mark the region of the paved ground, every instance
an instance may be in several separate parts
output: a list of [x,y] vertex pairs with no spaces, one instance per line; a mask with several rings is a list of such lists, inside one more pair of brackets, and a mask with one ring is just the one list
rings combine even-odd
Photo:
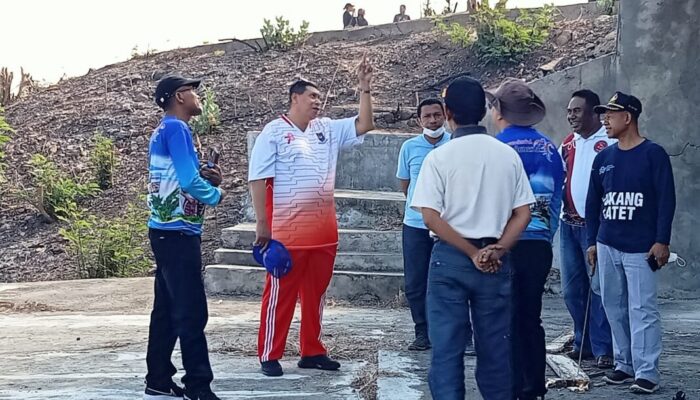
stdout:
[[[145,369],[144,356],[152,280],[146,278],[100,281],[77,281],[22,284],[0,284],[0,357],[3,367],[0,373],[0,399],[29,399],[122,400],[139,398]],[[406,309],[354,308],[331,304],[327,307],[324,339],[333,355],[344,363],[341,372],[302,371],[295,367],[299,319],[293,323],[286,359],[283,364],[287,375],[278,379],[266,378],[259,374],[255,354],[255,339],[259,308],[257,300],[227,299],[211,299],[208,333],[215,374],[215,387],[224,399],[357,399],[362,396],[390,400],[429,399],[426,381],[429,353],[411,353],[403,350],[411,337],[410,319]],[[662,310],[665,332],[661,368],[664,375],[663,390],[657,395],[643,398],[671,400],[678,389],[685,390],[692,400],[700,398],[700,339],[698,330],[700,315],[693,301],[665,301]],[[577,395],[564,389],[552,391],[548,399],[619,399],[636,398],[622,388],[598,387],[601,378],[596,378],[594,387],[587,394]],[[548,335],[553,337],[568,329],[568,319],[559,297],[546,300],[545,322]],[[472,377],[474,359],[467,359],[467,385],[470,399],[479,399]]]

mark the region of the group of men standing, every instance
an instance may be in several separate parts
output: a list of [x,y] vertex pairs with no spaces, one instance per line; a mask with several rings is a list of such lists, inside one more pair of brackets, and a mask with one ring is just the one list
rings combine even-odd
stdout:
[[[642,109],[639,99],[618,91],[607,105],[600,105],[599,96],[587,89],[574,92],[566,110],[572,130],[558,150],[550,139],[532,127],[545,117],[545,104],[521,81],[507,78],[495,93],[484,93],[477,81],[467,78],[454,81],[443,94],[444,103],[434,99],[424,100],[417,109],[423,134],[405,142],[400,151],[397,176],[407,197],[403,231],[405,287],[417,335],[409,350],[433,350],[429,382],[434,399],[464,399],[463,353],[475,340],[477,357],[476,380],[484,399],[535,399],[545,397],[545,338],[541,320],[542,296],[553,258],[552,243],[559,225],[562,281],[565,302],[574,321],[574,349],[568,355],[576,360],[593,358],[600,369],[614,369],[603,377],[608,384],[630,384],[632,393],[654,393],[659,387],[658,361],[661,349],[661,330],[656,298],[656,270],[667,262],[675,200],[672,171],[668,156],[662,148],[639,134],[638,119]],[[494,139],[479,125],[487,105],[498,132]],[[440,122],[446,120],[452,134],[445,132]]]
[[[573,356],[595,357],[599,368],[615,368],[605,376],[609,384],[633,383],[630,390],[649,394],[659,388],[660,320],[656,302],[656,269],[666,264],[675,202],[671,164],[663,148],[639,135],[638,124],[642,104],[634,97],[619,92],[603,107],[594,93],[584,90],[574,93],[567,110],[573,131],[558,150],[552,141],[533,127],[547,115],[544,103],[524,82],[509,78],[493,93],[485,92],[479,81],[461,77],[450,84],[439,99],[426,99],[417,107],[422,134],[402,144],[397,174],[407,198],[403,237],[406,294],[416,328],[411,350],[433,349],[429,379],[433,399],[464,399],[464,355],[476,354],[476,382],[485,400],[542,398],[545,394],[545,337],[540,317],[545,282],[552,266],[552,242],[561,220],[562,286],[577,331]],[[358,68],[359,116],[338,120],[321,117],[321,93],[314,83],[300,79],[289,88],[290,110],[265,126],[251,152],[249,171],[250,192],[256,217],[256,244],[264,247],[272,238],[283,243],[292,257],[292,270],[284,277],[266,276],[257,347],[263,375],[282,376],[281,360],[297,298],[301,300],[300,368],[338,370],[341,364],[330,358],[322,340],[321,324],[326,290],[332,277],[338,239],[334,199],[336,166],[340,150],[363,143],[363,135],[374,128],[371,89],[373,69],[365,57]],[[200,165],[186,121],[202,112],[196,89],[201,82],[172,75],[160,81],[154,98],[166,114],[150,142],[149,235],[156,261],[155,298],[149,334],[145,399],[218,400],[209,386],[213,378],[204,333],[208,308],[201,278],[200,237],[205,205],[218,205],[224,197],[221,169],[215,164]],[[172,381],[176,370],[169,359],[178,338],[186,372],[183,389]],[[492,137],[480,123],[489,108],[498,133]],[[603,131],[598,114],[605,113]],[[586,307],[590,289],[591,305]]]

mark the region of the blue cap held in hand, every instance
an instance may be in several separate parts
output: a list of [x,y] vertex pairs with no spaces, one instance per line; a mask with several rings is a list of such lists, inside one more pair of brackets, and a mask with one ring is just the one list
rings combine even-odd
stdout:
[[253,256],[256,262],[265,267],[266,270],[274,277],[279,279],[283,277],[291,270],[292,266],[291,256],[286,248],[281,242],[274,240],[270,240],[264,248],[262,245],[253,245]]

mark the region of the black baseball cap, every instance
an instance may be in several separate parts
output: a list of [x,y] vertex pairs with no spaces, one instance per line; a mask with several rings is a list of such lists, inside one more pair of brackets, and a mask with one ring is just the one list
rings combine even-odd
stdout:
[[642,112],[642,104],[640,100],[634,96],[617,91],[608,102],[606,105],[599,105],[594,107],[594,112],[601,114],[610,111],[624,111],[629,112],[637,118]]
[[192,86],[196,88],[200,86],[201,80],[199,79],[188,79],[176,74],[172,74],[164,77],[159,81],[154,95],[156,104],[162,108],[165,108],[169,98],[173,96],[178,89],[184,86]]
[[453,113],[463,115],[478,115],[483,118],[484,111],[486,106],[485,92],[480,82],[475,79],[468,77],[463,77],[455,80],[446,88],[443,90],[442,95],[446,107]]

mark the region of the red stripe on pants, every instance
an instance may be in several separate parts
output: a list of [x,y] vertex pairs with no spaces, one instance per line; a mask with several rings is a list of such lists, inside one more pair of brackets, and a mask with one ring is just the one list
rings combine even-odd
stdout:
[[302,250],[290,250],[292,261],[292,269],[287,275],[279,280],[267,274],[262,301],[260,325],[258,340],[258,354],[260,361],[278,360],[283,356],[289,329],[294,313],[297,298],[301,298],[301,322],[300,343],[302,357],[326,354],[327,352],[321,340],[321,324],[326,290],[332,277],[337,245],[319,248]]

